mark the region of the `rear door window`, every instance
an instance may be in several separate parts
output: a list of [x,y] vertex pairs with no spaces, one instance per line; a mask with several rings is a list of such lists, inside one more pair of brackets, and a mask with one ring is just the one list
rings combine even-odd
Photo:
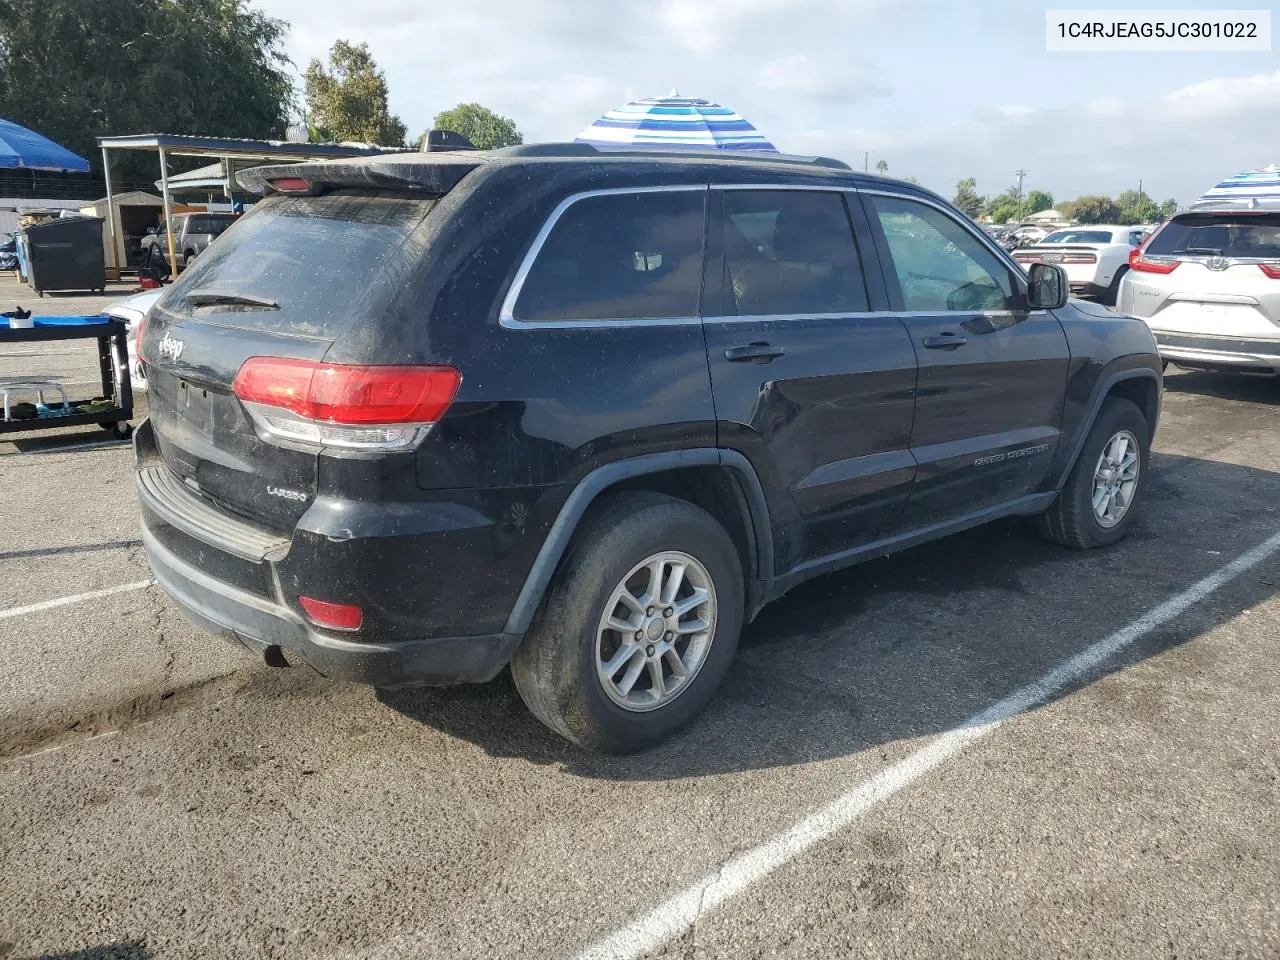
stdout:
[[837,314],[868,311],[868,299],[861,265],[844,198],[840,192],[823,191],[725,190],[722,230],[727,290],[724,309],[731,316],[771,316]]
[[1247,215],[1238,213],[1224,214],[1184,214],[1168,222],[1149,242],[1146,253],[1152,256],[1218,256],[1249,259],[1280,259],[1280,214]]
[[868,195],[876,212],[892,257],[892,267],[901,289],[906,311],[937,312],[1016,309],[1015,288],[1010,271],[996,254],[953,218],[928,205],[900,197]]
[[[257,204],[188,268],[158,306],[162,310],[228,326],[335,339],[352,317],[374,318],[396,293],[416,259],[408,238],[428,214],[435,199],[381,193],[339,191],[314,197],[276,197]],[[277,304],[272,308],[245,306],[194,306],[190,299],[195,294],[249,297]]]
[[673,319],[697,317],[702,271],[705,189],[611,194],[581,198],[563,211],[538,252],[514,305],[514,317],[520,321]]

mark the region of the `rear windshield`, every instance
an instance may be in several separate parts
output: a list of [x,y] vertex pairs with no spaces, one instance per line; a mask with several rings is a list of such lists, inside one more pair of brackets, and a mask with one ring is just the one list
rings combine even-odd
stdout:
[[190,226],[190,233],[219,235],[235,222],[235,216],[210,216],[206,215],[193,217]]
[[1251,215],[1240,213],[1224,214],[1186,214],[1173,219],[1151,239],[1146,252],[1155,256],[1216,256],[1265,259],[1280,259],[1280,214]]
[[1087,230],[1062,230],[1050,234],[1040,241],[1041,244],[1066,243],[1095,243],[1108,244],[1112,242],[1112,235],[1111,231]]
[[[316,197],[276,197],[258,204],[194,262],[160,303],[160,309],[224,325],[330,339],[336,338],[352,316],[373,314],[393,296],[414,260],[405,244],[435,203],[434,198],[407,198],[398,194],[340,191]],[[195,305],[192,301],[216,295],[264,300],[279,305],[275,308],[249,305]]]

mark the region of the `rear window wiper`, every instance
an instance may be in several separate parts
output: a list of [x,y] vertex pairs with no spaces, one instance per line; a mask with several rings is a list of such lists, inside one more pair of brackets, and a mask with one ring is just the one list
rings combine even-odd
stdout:
[[1222,250],[1216,248],[1198,247],[1192,247],[1180,251],[1181,254],[1194,256],[1199,255],[1218,256],[1222,256]]
[[193,291],[186,296],[187,302],[196,307],[219,305],[235,305],[257,307],[267,309],[279,309],[279,303],[268,298],[245,294],[235,294],[210,291]]

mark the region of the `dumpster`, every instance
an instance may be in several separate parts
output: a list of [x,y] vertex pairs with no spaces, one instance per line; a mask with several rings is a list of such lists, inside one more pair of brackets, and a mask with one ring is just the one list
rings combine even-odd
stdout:
[[23,232],[25,239],[22,249],[29,285],[41,296],[48,290],[79,290],[104,292],[106,286],[101,218],[88,216],[58,217],[26,228]]

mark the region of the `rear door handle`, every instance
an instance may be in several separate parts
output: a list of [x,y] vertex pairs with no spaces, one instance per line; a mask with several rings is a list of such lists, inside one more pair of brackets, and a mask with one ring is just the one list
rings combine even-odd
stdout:
[[779,346],[774,346],[766,342],[753,342],[747,345],[725,348],[724,355],[727,361],[734,362],[743,362],[766,363],[785,355],[785,349]]
[[940,335],[924,337],[923,342],[924,347],[930,349],[941,349],[946,350],[955,349],[966,344],[968,338],[952,333],[948,332]]

